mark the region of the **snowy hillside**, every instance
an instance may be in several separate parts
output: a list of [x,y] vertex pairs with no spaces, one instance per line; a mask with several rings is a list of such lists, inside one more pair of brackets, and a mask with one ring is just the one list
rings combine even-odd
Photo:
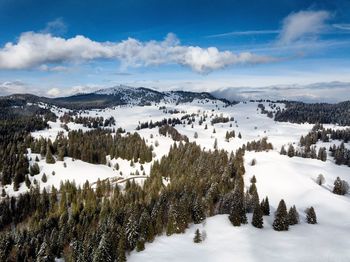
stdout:
[[[37,163],[40,169],[39,173],[29,177],[31,183],[36,184],[50,192],[51,185],[59,188],[61,181],[73,181],[81,187],[87,180],[93,188],[98,180],[108,180],[123,187],[129,179],[134,180],[141,185],[148,179],[152,164],[168,154],[171,146],[175,143],[179,145],[180,141],[174,141],[170,135],[163,136],[155,124],[165,119],[175,119],[174,128],[189,141],[200,145],[205,151],[224,150],[231,153],[253,141],[258,141],[264,138],[274,146],[272,150],[260,152],[246,151],[244,157],[245,175],[245,189],[249,188],[250,179],[255,175],[260,199],[268,196],[271,207],[271,216],[264,216],[264,229],[257,229],[251,225],[251,214],[248,214],[248,224],[240,227],[233,227],[226,215],[217,215],[206,219],[202,224],[190,226],[184,234],[157,237],[153,243],[146,243],[146,249],[141,252],[132,251],[128,257],[129,261],[295,261],[348,261],[350,256],[349,248],[350,242],[346,232],[350,232],[350,195],[339,196],[332,193],[334,180],[338,177],[350,183],[350,168],[345,165],[336,165],[329,153],[326,162],[315,159],[285,156],[279,153],[282,146],[294,145],[297,149],[300,138],[312,130],[313,124],[300,124],[276,121],[261,112],[257,102],[244,102],[234,105],[229,105],[219,100],[200,99],[178,104],[176,94],[148,93],[153,100],[160,96],[167,99],[145,106],[138,106],[134,99],[136,94],[143,98],[147,90],[119,87],[114,89],[96,91],[96,94],[117,95],[121,92],[129,94],[124,96],[126,105],[101,109],[73,111],[67,109],[40,104],[44,108],[49,108],[58,117],[56,121],[48,121],[49,128],[30,133],[35,139],[46,138],[54,142],[59,132],[66,136],[73,130],[92,131],[93,127],[72,121],[65,124],[63,117],[72,114],[72,119],[115,119],[115,124],[100,127],[106,130],[113,130],[120,128],[126,132],[120,135],[125,138],[128,133],[137,132],[149,147],[153,148],[151,161],[143,164],[126,159],[106,157],[106,164],[92,164],[66,156],[62,162],[57,159],[54,164],[46,163],[45,157],[29,152],[30,165]],[[292,226],[288,232],[278,232],[273,230],[272,225],[278,204],[281,199],[285,200],[288,208],[295,204],[300,216],[300,224]],[[30,190],[23,182],[16,192],[12,184],[0,187],[8,196],[16,196]],[[316,209],[318,224],[310,225],[305,222],[305,209],[312,206]],[[200,244],[193,243],[194,231],[198,228],[206,234],[206,239]],[[336,145],[341,143],[337,140],[326,142],[317,142],[316,147]],[[316,180],[321,173],[325,179],[324,185],[317,185]],[[346,129],[333,125],[323,125],[327,128]],[[227,137],[228,132],[234,132],[233,136]],[[345,143],[345,148],[350,148],[350,143]],[[166,185],[170,181],[164,180],[162,184]],[[283,109],[284,104],[275,104]],[[269,103],[264,102],[265,107],[269,108]],[[43,180],[44,172],[47,180]]]
[[[299,212],[301,223],[290,228],[288,232],[277,232],[272,229],[273,215],[264,218],[264,229],[256,229],[250,224],[236,228],[232,226],[226,215],[219,215],[208,218],[203,224],[193,225],[182,235],[177,235],[169,237],[163,236],[157,239],[152,243],[146,245],[146,250],[142,252],[133,252],[130,256],[130,261],[181,261],[185,262],[196,261],[267,261],[348,261],[350,254],[348,247],[350,243],[346,232],[350,230],[349,196],[338,196],[332,193],[334,179],[338,176],[349,181],[349,167],[341,166],[335,166],[331,161],[324,163],[318,160],[305,159],[282,156],[275,152],[264,152],[256,153],[251,152],[246,154],[246,172],[245,177],[247,184],[254,174],[257,179],[257,186],[261,197],[268,196],[274,212],[280,199],[284,199],[288,207],[295,204]],[[311,205],[317,210],[318,220],[318,225],[310,225],[306,223],[304,210]],[[193,243],[194,232],[197,228],[206,234],[206,239],[200,244]],[[326,182],[322,187],[315,183],[315,179],[321,173],[325,176]],[[254,157],[257,163],[254,167],[249,164]],[[251,222],[251,215],[247,221]]]

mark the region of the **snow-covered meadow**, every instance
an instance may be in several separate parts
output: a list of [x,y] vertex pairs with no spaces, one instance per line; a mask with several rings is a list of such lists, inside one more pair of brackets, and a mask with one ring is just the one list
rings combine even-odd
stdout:
[[[278,154],[283,145],[293,144],[297,146],[301,136],[307,134],[313,126],[312,124],[296,124],[284,122],[276,122],[258,109],[258,102],[247,102],[225,107],[223,101],[195,100],[191,103],[177,104],[165,102],[148,106],[136,106],[132,105],[80,112],[81,116],[102,117],[106,118],[115,117],[116,128],[120,127],[129,132],[138,132],[148,145],[153,146],[153,161],[143,165],[145,176],[149,174],[152,162],[167,154],[174,141],[169,137],[159,135],[158,128],[135,130],[139,124],[149,121],[159,121],[165,118],[179,118],[193,114],[195,121],[191,124],[182,124],[174,126],[182,135],[186,135],[190,142],[195,142],[206,150],[213,150],[215,141],[218,149],[223,149],[229,152],[234,151],[248,142],[266,137],[275,149],[268,152],[245,152],[245,184],[249,187],[249,180],[254,174],[257,179],[257,186],[260,198],[268,196],[271,204],[271,215],[264,218],[264,229],[257,229],[249,224],[236,228],[231,225],[225,214],[207,218],[204,224],[190,226],[186,233],[169,237],[163,236],[156,238],[154,242],[146,244],[146,250],[141,252],[133,251],[129,256],[130,261],[260,261],[350,261],[350,239],[348,235],[350,231],[350,195],[340,196],[331,193],[336,176],[350,182],[350,167],[336,165],[330,156],[325,162],[314,159],[307,159],[296,157],[291,158]],[[36,179],[42,188],[49,190],[52,185],[58,188],[61,181],[70,180],[81,186],[88,180],[92,185],[99,179],[123,180],[130,177],[137,171],[142,175],[140,163],[136,163],[132,166],[130,161],[120,158],[107,160],[108,165],[95,165],[65,157],[66,168],[61,160],[53,164],[47,164],[43,158],[39,160],[40,174],[30,177],[31,182]],[[272,229],[273,213],[281,199],[285,200],[288,208],[295,204],[301,217],[301,224],[292,226],[288,232],[277,232]],[[58,132],[68,133],[61,127],[61,121],[49,122],[50,128],[32,133],[34,138],[44,137],[54,140]],[[318,225],[306,225],[304,209],[312,205],[317,211]],[[194,232],[197,228],[206,232],[207,238],[200,244],[193,243]],[[233,121],[211,125],[211,121],[215,116],[234,117]],[[6,194],[15,195],[28,190],[23,182],[18,192],[13,191],[12,185],[5,187]],[[90,130],[80,124],[68,123],[68,129],[73,130],[79,129]],[[324,175],[326,182],[320,187],[315,181],[319,174]],[[235,130],[235,137],[227,141],[225,137],[226,132]],[[59,116],[68,110],[55,108],[52,110]],[[47,176],[47,182],[43,183],[41,179],[44,172]],[[206,116],[206,121],[199,123],[200,118]],[[333,141],[326,145],[320,143],[316,146],[330,146]],[[28,153],[33,162],[36,155]],[[170,114],[169,111],[177,109],[178,113]],[[256,165],[251,165],[252,158],[256,160]],[[325,125],[325,127],[340,128],[333,125]],[[269,109],[269,103],[264,102],[265,107]],[[145,178],[136,179],[141,183]],[[118,162],[119,169],[114,168]],[[277,105],[283,108],[283,103]],[[239,132],[242,137],[238,138]]]

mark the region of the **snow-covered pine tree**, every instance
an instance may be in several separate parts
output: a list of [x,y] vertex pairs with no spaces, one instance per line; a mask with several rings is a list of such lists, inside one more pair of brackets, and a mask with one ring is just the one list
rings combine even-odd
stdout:
[[279,202],[279,204],[277,210],[275,214],[275,219],[273,223],[273,226],[274,230],[279,231],[287,231],[289,227],[288,219],[288,215],[286,205],[283,199]]
[[307,214],[306,220],[308,224],[317,224],[317,219],[315,211],[313,207],[312,206],[306,210],[306,216]]

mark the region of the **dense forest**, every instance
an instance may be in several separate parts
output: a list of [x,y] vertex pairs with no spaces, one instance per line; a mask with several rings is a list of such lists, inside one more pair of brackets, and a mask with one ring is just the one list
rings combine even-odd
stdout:
[[293,102],[283,101],[287,107],[284,109],[276,111],[275,118],[276,121],[298,123],[312,123],[337,124],[345,126],[350,124],[350,101],[343,102],[335,104],[319,103],[311,103]]

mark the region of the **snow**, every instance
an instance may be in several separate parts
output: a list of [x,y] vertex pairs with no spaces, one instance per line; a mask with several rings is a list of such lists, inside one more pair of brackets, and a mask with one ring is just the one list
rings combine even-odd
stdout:
[[[175,235],[170,237],[162,236],[155,239],[153,243],[147,244],[144,251],[140,252],[133,251],[127,260],[133,262],[144,261],[161,262],[165,261],[170,262],[174,261],[189,262],[197,261],[206,262],[238,261],[251,262],[264,261],[273,262],[288,261],[292,262],[297,261],[301,262],[314,261],[336,261],[338,262],[347,261],[350,256],[350,251],[348,247],[349,242],[339,238],[338,235],[344,235],[343,229],[335,229],[324,226],[316,225],[303,224],[292,226],[288,232],[277,232],[272,229],[272,221],[271,217],[264,217],[265,229],[256,229],[250,225],[246,225],[239,227],[233,227],[227,217],[227,215],[218,215],[206,219],[206,225],[193,225],[187,230],[185,234]],[[197,244],[193,242],[194,233],[197,228],[206,231],[207,238],[204,242]]]
[[[128,261],[134,262],[143,261],[180,261],[184,262],[189,261],[270,261],[349,261],[350,253],[349,247],[350,241],[346,232],[350,232],[350,214],[349,210],[350,200],[349,196],[339,196],[331,193],[333,180],[338,176],[349,181],[349,168],[344,166],[337,166],[330,162],[324,162],[317,160],[283,156],[274,151],[257,153],[253,152],[246,153],[245,160],[246,173],[245,182],[248,187],[251,176],[255,175],[257,179],[257,187],[261,199],[267,195],[272,208],[270,216],[264,218],[264,229],[256,229],[250,224],[239,227],[233,227],[228,219],[227,215],[218,215],[206,219],[205,225],[193,225],[183,234],[156,238],[154,242],[146,244],[146,250],[141,252],[132,251]],[[290,227],[289,232],[277,232],[272,229],[273,213],[280,199],[285,199],[288,208],[292,205],[296,205],[299,213],[301,223]],[[318,220],[318,225],[306,224],[304,210],[311,205],[315,208]],[[194,232],[197,228],[206,232],[207,238],[204,242],[197,244],[193,243]],[[325,186],[320,186],[314,181],[321,172],[325,176],[326,182]],[[258,163],[254,166],[248,165],[254,157]],[[251,213],[247,218],[251,222]]]
[[[145,140],[147,144],[153,146],[154,157],[152,162],[143,165],[146,176],[149,174],[152,163],[168,153],[171,145],[175,142],[170,138],[160,135],[157,128],[136,130],[139,123],[150,121],[159,121],[165,118],[180,118],[186,114],[196,114],[194,125],[176,125],[175,128],[182,134],[187,136],[191,142],[195,142],[206,150],[213,150],[214,141],[217,139],[218,148],[230,152],[253,140],[259,140],[266,136],[275,148],[267,152],[245,152],[245,182],[248,187],[251,176],[256,175],[260,199],[268,195],[271,207],[271,215],[264,218],[264,229],[256,229],[250,224],[239,227],[233,227],[225,214],[207,218],[204,225],[193,225],[183,234],[157,237],[153,243],[147,243],[144,251],[131,253],[128,261],[150,261],[154,262],[161,261],[269,261],[349,261],[350,253],[348,232],[350,232],[350,195],[339,196],[332,193],[333,183],[337,176],[350,183],[350,167],[336,165],[329,155],[326,162],[314,159],[307,159],[296,157],[290,158],[279,153],[281,146],[291,144],[298,145],[300,137],[311,131],[313,124],[296,124],[285,122],[277,122],[261,113],[257,102],[248,102],[226,107],[221,101],[213,101],[195,100],[191,103],[177,104],[169,102],[176,99],[175,94],[168,94],[169,100],[148,106],[127,105],[99,110],[81,111],[80,116],[102,117],[107,118],[113,116],[116,121],[116,128],[121,127],[128,132],[138,132]],[[108,179],[115,181],[129,178],[137,169],[142,177],[141,165],[137,163],[131,168],[130,161],[123,159],[108,159],[111,165],[95,165],[65,157],[67,168],[63,168],[63,161],[58,161],[54,164],[46,164],[44,159],[40,160],[39,165],[41,170],[40,174],[30,178],[38,181],[42,187],[48,188],[52,186],[58,187],[61,180],[70,180],[81,186],[87,180],[93,185],[99,179]],[[281,199],[285,200],[288,208],[295,204],[301,217],[301,224],[292,226],[288,232],[277,232],[272,229],[273,213]],[[58,122],[49,122],[50,129],[31,133],[35,138],[44,137],[54,140],[57,133],[62,131],[67,134]],[[318,225],[306,225],[304,209],[310,206],[314,206],[318,220]],[[193,243],[194,231],[198,228],[207,232],[207,239],[201,244]],[[211,118],[221,114],[225,117],[235,117],[233,122],[211,125]],[[6,192],[10,195],[16,195],[29,189],[23,183],[17,193],[13,191],[12,185],[6,187]],[[91,129],[69,122],[68,127],[73,130],[80,129],[86,131]],[[315,179],[320,174],[324,175],[326,182],[321,186],[316,184]],[[236,137],[225,142],[226,131],[235,131]],[[328,147],[334,143],[339,144],[339,140],[327,143],[317,142],[317,147],[324,146]],[[158,107],[166,107],[167,111],[176,109],[181,112],[176,114],[166,113]],[[198,122],[203,113],[209,116],[201,126]],[[51,108],[58,115],[62,115],[67,109]],[[41,176],[45,172],[48,177],[47,183],[41,183]],[[325,128],[347,128],[334,125],[324,125]],[[136,178],[141,185],[146,178]],[[256,159],[256,165],[250,166],[252,159]],[[114,167],[117,162],[120,168],[117,172]],[[238,133],[242,133],[242,139],[237,138]],[[198,138],[194,138],[194,132],[198,132]],[[264,102],[265,108],[269,109],[268,103]],[[56,176],[50,175],[54,169]],[[282,108],[284,104],[276,104]],[[31,154],[33,160],[36,155]],[[344,145],[349,149],[349,144]],[[216,133],[212,133],[215,127]],[[204,128],[207,123],[208,129]]]

